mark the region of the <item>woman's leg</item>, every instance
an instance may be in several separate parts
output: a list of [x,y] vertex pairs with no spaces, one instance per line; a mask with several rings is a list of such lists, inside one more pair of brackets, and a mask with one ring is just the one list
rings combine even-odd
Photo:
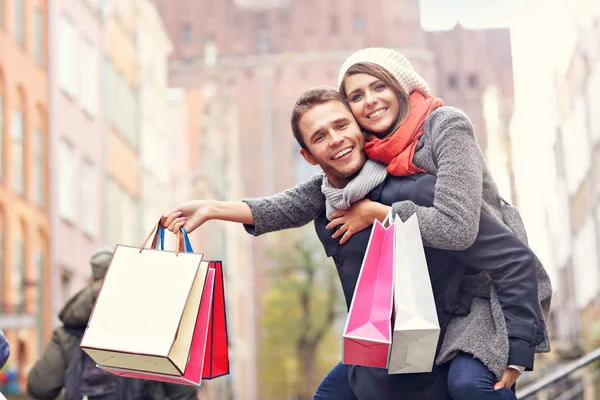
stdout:
[[349,366],[341,363],[336,364],[322,380],[313,397],[313,400],[357,400],[350,387],[349,378]]
[[451,361],[448,379],[448,388],[454,400],[517,400],[516,395],[508,388],[503,388],[496,390],[493,388],[497,381],[494,375],[481,361],[466,353],[460,353]]

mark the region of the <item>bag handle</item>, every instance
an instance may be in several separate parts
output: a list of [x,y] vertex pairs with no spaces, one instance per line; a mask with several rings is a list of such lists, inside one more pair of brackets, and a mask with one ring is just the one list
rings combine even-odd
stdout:
[[[165,229],[162,225],[162,217],[146,238],[140,248],[140,253],[145,249],[148,242],[154,233],[154,236],[150,248],[160,250],[164,250],[164,239]],[[176,235],[176,241],[175,252],[176,256],[181,252],[193,252],[191,244],[188,237],[187,233],[182,226],[180,230]]]
[[391,206],[385,218],[382,222],[382,226],[385,227],[387,223],[387,227],[391,226],[392,222],[393,224],[392,208]]

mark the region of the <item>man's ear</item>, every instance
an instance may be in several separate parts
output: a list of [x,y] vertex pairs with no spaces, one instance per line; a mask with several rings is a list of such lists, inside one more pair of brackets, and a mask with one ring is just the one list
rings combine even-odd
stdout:
[[318,163],[310,153],[306,150],[302,148],[299,151],[306,161],[312,165],[318,165]]

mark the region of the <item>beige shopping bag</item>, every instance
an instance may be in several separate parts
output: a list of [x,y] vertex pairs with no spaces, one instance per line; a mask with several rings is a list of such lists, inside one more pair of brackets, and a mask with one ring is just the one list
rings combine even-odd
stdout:
[[431,372],[433,365],[440,333],[440,328],[428,269],[418,223],[417,215],[413,214],[404,224],[399,217],[395,219],[396,234],[394,268],[394,312],[392,345],[388,370],[388,374],[401,374]]
[[162,251],[154,249],[158,235],[158,228],[151,249],[143,249],[152,232],[140,248],[118,245],[116,249],[81,343],[81,347],[98,365],[181,376],[185,370],[188,359],[198,312],[208,270],[208,262],[202,261],[203,254],[182,252],[183,241],[179,233],[175,251]]

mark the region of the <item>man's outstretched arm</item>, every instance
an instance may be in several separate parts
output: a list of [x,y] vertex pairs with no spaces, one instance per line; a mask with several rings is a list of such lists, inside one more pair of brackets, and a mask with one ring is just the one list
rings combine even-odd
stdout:
[[184,227],[188,233],[190,233],[209,220],[220,220],[250,225],[254,224],[254,219],[251,209],[246,203],[242,202],[207,200],[194,200],[182,204],[163,216],[162,226],[173,232],[178,232],[181,227]]

